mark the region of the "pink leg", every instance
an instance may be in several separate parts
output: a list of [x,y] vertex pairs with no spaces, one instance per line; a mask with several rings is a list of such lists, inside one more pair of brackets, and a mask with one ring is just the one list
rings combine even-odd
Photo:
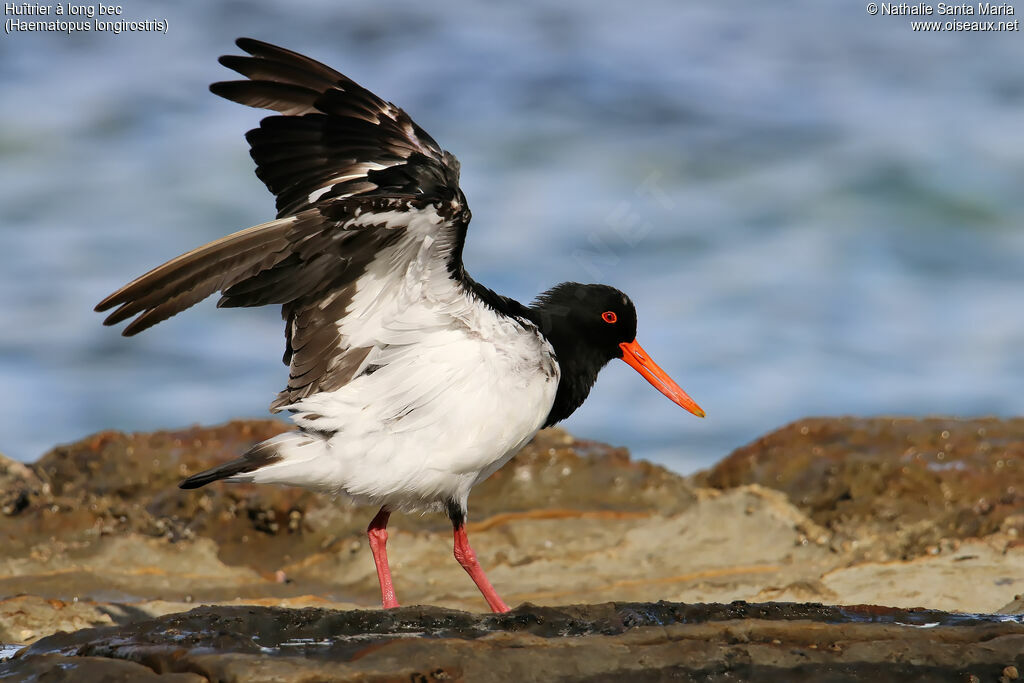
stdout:
[[390,516],[390,510],[384,505],[368,526],[367,535],[377,571],[382,597],[382,607],[386,609],[399,606],[392,582],[386,551],[386,544],[388,537],[386,526]]
[[468,573],[486,600],[493,612],[498,613],[508,612],[509,608],[499,596],[488,580],[476,557],[475,553],[470,546],[464,525],[460,523],[454,527],[454,555],[458,562]]

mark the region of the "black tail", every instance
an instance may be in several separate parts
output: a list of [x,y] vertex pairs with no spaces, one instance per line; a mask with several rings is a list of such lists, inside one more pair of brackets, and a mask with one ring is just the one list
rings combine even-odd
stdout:
[[178,488],[185,489],[195,489],[216,481],[234,477],[241,474],[251,473],[263,467],[280,461],[283,457],[277,452],[276,444],[268,441],[256,445],[241,457],[191,476],[180,483]]
[[184,489],[195,489],[206,485],[215,481],[231,477],[242,473],[251,472],[253,468],[252,463],[243,457],[223,464],[219,466],[191,476],[186,479],[179,484],[179,488]]

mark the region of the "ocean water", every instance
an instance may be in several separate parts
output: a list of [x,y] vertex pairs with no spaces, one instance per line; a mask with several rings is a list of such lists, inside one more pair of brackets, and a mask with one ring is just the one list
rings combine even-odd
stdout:
[[273,199],[254,175],[243,136],[265,114],[211,96],[206,85],[231,75],[214,61],[242,34],[274,42],[321,59],[402,107],[462,162],[462,184],[475,214],[464,259],[475,279],[524,301],[561,280],[602,281],[624,289],[638,305],[640,343],[709,413],[700,421],[674,406],[621,362],[606,368],[588,401],[565,425],[579,436],[608,441],[685,473],[706,466],[766,431],[806,415],[1024,414],[1024,191],[1024,44],[1019,33],[915,33],[907,17],[869,16],[861,3],[809,1],[784,3],[642,0],[626,3],[528,1],[504,8],[460,0],[438,3],[305,0],[284,4],[184,0],[166,5],[124,6],[122,19],[163,19],[168,32],[10,33],[0,38],[0,405],[0,452],[23,461],[100,429],[146,430],[261,416],[284,381],[282,325],[277,309],[217,310],[209,301],[130,340],[103,326],[92,308],[103,296],[146,270],[194,246],[273,217]]

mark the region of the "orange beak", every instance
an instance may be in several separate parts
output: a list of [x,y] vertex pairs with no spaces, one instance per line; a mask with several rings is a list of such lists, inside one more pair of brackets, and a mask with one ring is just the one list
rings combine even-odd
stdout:
[[690,396],[685,393],[649,356],[635,340],[621,343],[620,347],[623,351],[623,360],[637,371],[663,394],[675,403],[698,417],[705,418],[705,413]]

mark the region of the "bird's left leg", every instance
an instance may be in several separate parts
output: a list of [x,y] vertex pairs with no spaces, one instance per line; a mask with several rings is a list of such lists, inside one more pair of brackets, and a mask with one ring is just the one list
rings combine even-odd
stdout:
[[497,593],[487,578],[476,557],[475,553],[469,544],[468,537],[465,530],[466,510],[464,505],[454,501],[449,501],[447,505],[448,514],[452,522],[454,531],[454,555],[456,559],[469,575],[477,586],[493,612],[498,613],[508,612],[509,608]]
[[390,511],[387,506],[383,506],[368,526],[367,533],[369,543],[376,567],[382,596],[382,607],[386,609],[399,606],[392,582],[386,551],[386,544],[388,537],[386,526],[390,516]]

